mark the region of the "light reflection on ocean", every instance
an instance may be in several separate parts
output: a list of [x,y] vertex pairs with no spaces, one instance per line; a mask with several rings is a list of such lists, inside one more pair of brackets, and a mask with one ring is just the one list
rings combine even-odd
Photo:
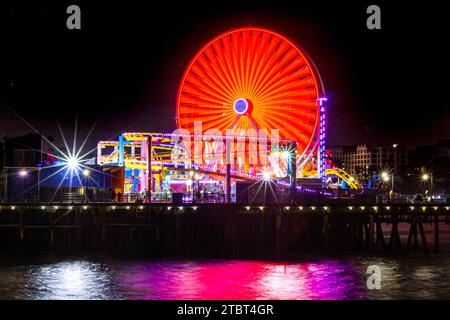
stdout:
[[[450,259],[436,257],[432,258],[370,258],[351,257],[349,258],[319,259],[315,261],[287,262],[232,260],[171,261],[148,261],[100,259],[89,259],[54,261],[42,261],[38,263],[13,263],[0,265],[0,299],[407,299],[450,299],[450,280],[447,276],[446,271]],[[368,290],[366,286],[366,270],[368,265],[379,265],[382,272],[381,290]]]

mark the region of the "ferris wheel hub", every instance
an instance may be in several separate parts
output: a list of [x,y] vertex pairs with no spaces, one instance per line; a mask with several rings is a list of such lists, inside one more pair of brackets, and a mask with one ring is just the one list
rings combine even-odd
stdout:
[[236,114],[241,115],[242,115],[248,112],[249,110],[250,104],[248,100],[247,99],[239,98],[234,102],[233,107],[233,108]]

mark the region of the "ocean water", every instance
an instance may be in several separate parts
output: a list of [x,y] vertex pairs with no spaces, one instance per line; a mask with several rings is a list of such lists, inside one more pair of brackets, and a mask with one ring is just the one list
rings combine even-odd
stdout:
[[[426,257],[422,255],[395,257],[361,257],[355,256],[327,258],[308,257],[300,261],[211,260],[173,261],[158,261],[131,259],[118,259],[95,257],[71,259],[53,258],[42,258],[31,261],[9,260],[3,259],[0,263],[0,299],[183,299],[376,299],[450,299],[449,257],[433,255]],[[367,283],[369,266],[378,266],[380,273],[380,289],[369,289]]]

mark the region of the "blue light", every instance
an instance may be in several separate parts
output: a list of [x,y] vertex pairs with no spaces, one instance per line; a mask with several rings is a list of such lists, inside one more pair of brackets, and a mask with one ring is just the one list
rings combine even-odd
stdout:
[[248,101],[245,99],[240,98],[235,101],[233,106],[236,113],[239,114],[243,114],[247,112],[248,108]]

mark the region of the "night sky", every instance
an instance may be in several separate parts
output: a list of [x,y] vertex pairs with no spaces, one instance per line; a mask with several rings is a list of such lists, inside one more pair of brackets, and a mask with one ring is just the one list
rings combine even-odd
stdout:
[[[381,144],[397,143],[411,145],[430,143],[450,138],[449,78],[450,70],[449,28],[446,8],[437,1],[427,1],[427,6],[416,6],[408,1],[353,1],[284,1],[184,1],[180,4],[172,1],[123,1],[119,3],[71,0],[54,2],[36,1],[30,3],[1,1],[0,8],[0,133],[12,136],[28,132],[28,128],[7,109],[12,108],[45,134],[56,136],[56,118],[60,121],[67,135],[71,136],[73,123],[78,113],[81,136],[98,120],[90,144],[94,145],[97,140],[107,139],[123,131],[172,131],[175,127],[175,100],[179,82],[186,66],[198,49],[211,38],[232,28],[251,25],[272,29],[300,44],[315,61],[323,78],[329,101],[329,144],[353,144],[358,143]],[[382,9],[382,30],[367,30],[366,25],[366,7],[377,3]],[[66,29],[66,7],[77,3],[82,9],[82,30]]]

